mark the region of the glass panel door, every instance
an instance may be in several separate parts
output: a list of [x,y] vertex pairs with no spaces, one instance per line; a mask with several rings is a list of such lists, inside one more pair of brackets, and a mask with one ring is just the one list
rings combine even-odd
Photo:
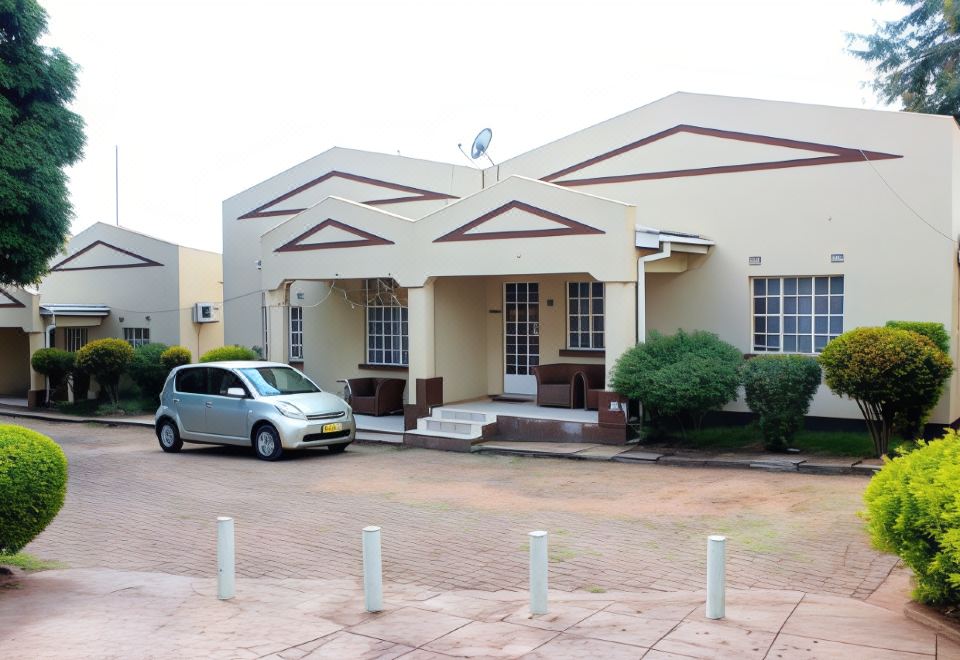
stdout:
[[505,283],[504,288],[504,393],[536,395],[536,381],[532,370],[539,362],[539,283]]

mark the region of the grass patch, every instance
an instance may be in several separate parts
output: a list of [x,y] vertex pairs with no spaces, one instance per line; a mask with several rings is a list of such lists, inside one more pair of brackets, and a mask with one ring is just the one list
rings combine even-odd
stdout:
[[[709,427],[689,432],[686,441],[677,437],[659,438],[656,444],[667,444],[673,447],[711,451],[764,451],[762,437],[754,424],[745,426],[727,426]],[[804,453],[863,458],[874,456],[874,445],[868,432],[802,430],[797,433],[791,446]],[[913,445],[908,441],[891,439],[891,450],[901,445]]]
[[593,585],[585,587],[585,590],[591,593],[606,593],[606,589],[599,586]]
[[116,406],[93,399],[73,402],[59,402],[55,403],[57,411],[64,414],[89,417],[104,416],[118,416],[151,414],[155,412],[159,404],[156,399],[149,397],[134,397],[121,399]]
[[56,561],[40,559],[27,553],[21,552],[13,554],[0,554],[0,565],[14,566],[29,571],[35,571],[66,568],[66,564]]

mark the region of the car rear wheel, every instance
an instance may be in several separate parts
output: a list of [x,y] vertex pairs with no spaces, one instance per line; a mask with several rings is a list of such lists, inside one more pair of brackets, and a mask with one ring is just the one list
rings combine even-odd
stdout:
[[162,450],[169,453],[174,453],[178,452],[182,449],[183,443],[179,435],[176,425],[170,420],[164,420],[159,425],[157,431],[158,440]]
[[329,445],[328,448],[329,452],[334,453],[342,453],[347,447],[349,443],[341,444]]
[[279,434],[273,426],[269,425],[263,425],[257,429],[254,437],[253,444],[254,450],[260,459],[268,461],[273,461],[277,460],[282,456],[283,450]]

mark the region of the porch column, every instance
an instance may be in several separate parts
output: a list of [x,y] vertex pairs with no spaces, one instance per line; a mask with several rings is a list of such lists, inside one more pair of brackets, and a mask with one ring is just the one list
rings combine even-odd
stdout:
[[434,313],[434,285],[432,280],[428,280],[424,287],[407,288],[408,310],[408,381],[407,386],[408,400],[410,404],[416,404],[416,379],[421,378],[431,378],[435,376]]
[[34,353],[38,350],[44,348],[46,343],[45,338],[46,332],[28,332],[29,346],[28,364],[27,366],[30,370],[30,383],[27,395],[28,407],[32,408],[38,407],[45,396],[46,382],[44,376],[33,369],[30,361]]
[[609,390],[609,374],[618,358],[628,349],[635,345],[637,314],[637,286],[635,282],[605,282],[605,299],[604,303],[605,313],[604,325],[605,329],[605,365],[607,372],[607,382]]
[[288,314],[285,297],[285,287],[277,288],[264,293],[264,305],[266,306],[267,344],[264,348],[264,358],[276,362],[287,362],[287,348],[286,318]]

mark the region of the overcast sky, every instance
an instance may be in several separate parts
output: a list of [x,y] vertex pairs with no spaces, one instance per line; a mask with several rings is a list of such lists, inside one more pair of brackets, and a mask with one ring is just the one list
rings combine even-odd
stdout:
[[479,4],[449,0],[250,1],[236,0],[40,0],[50,15],[47,43],[63,49],[81,68],[75,109],[87,122],[86,158],[70,171],[75,232],[97,221],[114,222],[114,146],[119,145],[121,225],[175,242],[220,251],[222,200],[335,145],[464,164],[456,144],[468,146],[481,127],[493,128],[490,156],[500,161],[678,90],[866,108],[882,107],[862,82],[871,78],[870,70],[846,53],[846,32],[871,32],[873,20],[890,17],[898,9],[868,0],[576,0],[487,0]]

